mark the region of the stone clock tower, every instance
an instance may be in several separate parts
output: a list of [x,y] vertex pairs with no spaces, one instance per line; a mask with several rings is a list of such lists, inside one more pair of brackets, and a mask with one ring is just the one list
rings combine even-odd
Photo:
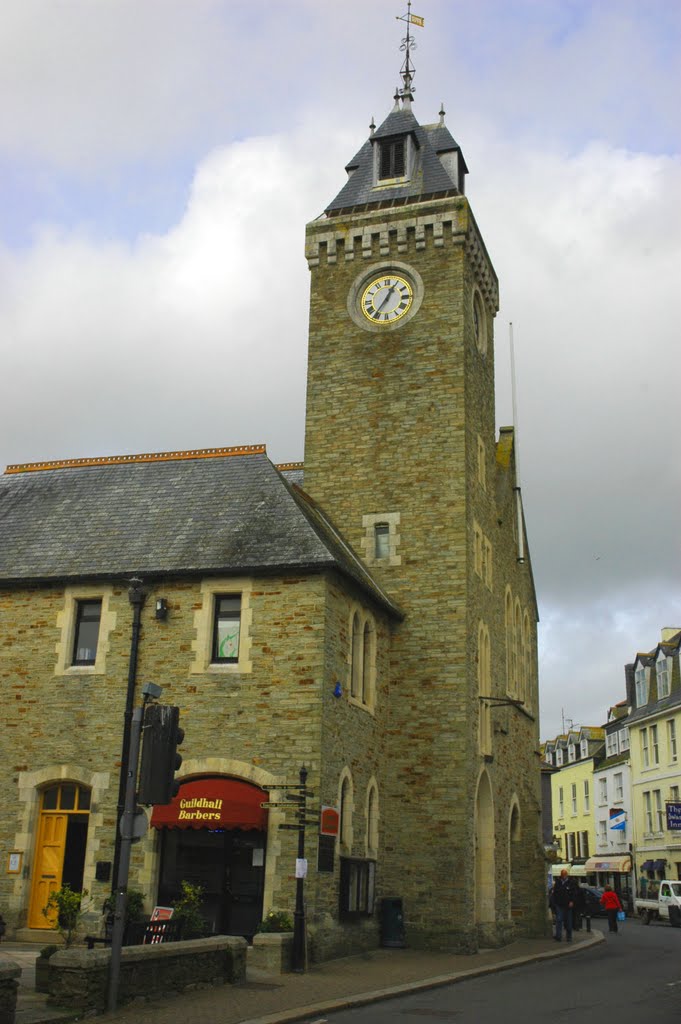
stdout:
[[379,895],[401,895],[411,943],[474,950],[480,941],[502,942],[518,931],[537,934],[543,928],[543,869],[539,833],[539,781],[535,595],[514,470],[512,429],[504,429],[496,441],[494,409],[494,318],[498,308],[498,281],[465,193],[466,162],[440,111],[439,122],[420,126],[413,112],[412,68],[407,63],[393,109],[346,167],[350,178],[320,218],[307,225],[306,254],[311,273],[311,293],[304,489],[322,506],[405,616],[391,636],[389,694],[383,715],[380,848],[377,866]]

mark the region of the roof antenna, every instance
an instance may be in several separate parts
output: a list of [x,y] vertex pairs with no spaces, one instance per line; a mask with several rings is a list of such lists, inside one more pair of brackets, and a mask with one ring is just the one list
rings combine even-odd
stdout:
[[411,61],[411,52],[417,48],[415,40],[411,37],[410,28],[412,24],[419,27],[424,27],[425,18],[411,14],[411,0],[408,0],[408,9],[406,15],[396,16],[396,20],[401,20],[407,23],[407,33],[400,46],[400,51],[405,53],[405,58],[402,65],[400,73],[403,80],[403,88],[398,91],[403,104],[403,108],[410,109],[414,91],[413,80],[415,73],[415,69]]

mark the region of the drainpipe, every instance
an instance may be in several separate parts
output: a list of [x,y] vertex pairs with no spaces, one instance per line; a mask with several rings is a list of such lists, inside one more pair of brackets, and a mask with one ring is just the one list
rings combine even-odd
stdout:
[[128,673],[128,680],[124,718],[123,740],[120,764],[119,789],[118,797],[112,878],[112,896],[116,893],[121,853],[121,844],[120,823],[125,807],[126,788],[129,771],[131,732],[136,685],[138,652],[141,629],[141,614],[148,591],[143,586],[143,581],[138,578],[131,578],[128,597],[133,613]]

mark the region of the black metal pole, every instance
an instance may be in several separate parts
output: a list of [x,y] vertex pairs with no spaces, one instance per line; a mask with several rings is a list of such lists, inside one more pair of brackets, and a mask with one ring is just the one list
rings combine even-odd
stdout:
[[119,867],[115,890],[115,904],[112,936],[107,1008],[108,1012],[114,1012],[117,1006],[120,970],[127,901],[127,888],[130,864],[136,801],[137,773],[144,708],[140,707],[134,710],[131,721],[128,752],[130,768],[126,782],[124,810],[119,831],[121,835]]
[[[305,969],[305,921],[304,898],[304,876],[296,870],[296,902],[294,916],[294,925],[292,959],[292,967],[294,972],[302,973]],[[304,861],[305,856],[306,788],[307,770],[302,766],[299,772],[301,800],[299,804],[298,847],[297,857],[299,862]]]
[[121,856],[121,846],[120,823],[124,812],[126,788],[129,775],[131,729],[136,686],[138,653],[141,629],[141,615],[147,592],[141,579],[134,578],[130,582],[128,598],[133,610],[128,675],[120,769],[112,877],[112,895],[115,896]]

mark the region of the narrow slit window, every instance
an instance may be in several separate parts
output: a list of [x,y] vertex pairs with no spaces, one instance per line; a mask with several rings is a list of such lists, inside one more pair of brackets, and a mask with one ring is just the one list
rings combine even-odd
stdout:
[[390,532],[389,523],[378,523],[374,525],[375,559],[388,559],[390,552],[389,538]]

